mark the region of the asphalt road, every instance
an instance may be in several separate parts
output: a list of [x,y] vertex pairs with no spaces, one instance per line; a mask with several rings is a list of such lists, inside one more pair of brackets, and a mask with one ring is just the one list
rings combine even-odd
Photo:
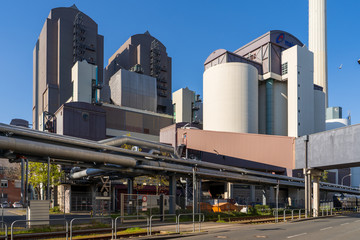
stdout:
[[275,240],[282,239],[289,239],[293,240],[304,239],[323,240],[321,239],[332,240],[360,240],[360,214],[351,214],[353,215],[331,217],[297,222],[272,224],[256,225],[245,225],[235,224],[226,228],[210,230],[207,235],[205,234],[183,238],[184,239],[204,240],[219,239],[238,239],[242,240],[257,239],[271,239]]

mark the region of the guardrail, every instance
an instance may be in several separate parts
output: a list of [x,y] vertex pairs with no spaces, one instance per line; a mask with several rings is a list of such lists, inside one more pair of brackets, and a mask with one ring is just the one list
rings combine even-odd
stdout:
[[73,230],[72,231],[73,222],[77,220],[94,220],[96,219],[101,220],[105,220],[103,219],[109,220],[110,218],[111,222],[111,236],[112,234],[111,238],[113,239],[114,235],[114,222],[113,218],[109,217],[93,217],[91,218],[73,218],[70,222],[70,240],[72,240]]
[[120,218],[121,221],[122,219],[121,224],[123,220],[128,219],[137,218],[133,220],[138,220],[139,217],[145,219],[146,219],[146,225],[136,225],[136,227],[146,227],[147,231],[147,235],[149,235],[149,217],[144,215],[136,215],[132,216],[117,216],[119,217],[115,218],[114,223],[115,223],[114,228],[115,234],[114,239],[117,239],[117,223]]
[[[66,240],[68,239],[68,221],[65,219],[44,219],[40,220],[16,220],[13,222],[12,222],[11,226],[10,230],[11,228],[11,240],[13,240],[14,236],[13,232],[14,228],[14,226],[16,223],[23,222],[27,223],[28,222],[44,222],[48,221],[46,222],[55,221],[61,221],[65,223],[65,234]],[[19,235],[21,235],[20,233]]]
[[[177,231],[175,232],[180,233],[180,218],[181,216],[197,216],[198,214],[199,218],[199,222],[198,220],[199,226],[199,233],[201,230],[201,222],[204,222],[205,218],[205,215],[203,213],[199,213],[191,214],[193,213],[190,213],[186,214],[179,214],[177,217]],[[195,218],[193,217],[192,224],[193,222],[193,232],[195,232]],[[201,221],[201,217],[202,215],[202,219]]]
[[[154,217],[158,217],[160,218],[164,217],[163,218],[164,221],[165,217],[175,217],[175,231],[177,231],[177,219],[178,219],[176,214],[160,214],[158,215],[152,215],[150,218],[149,227],[150,225],[149,230],[149,235],[153,234],[152,233],[152,220]],[[173,223],[168,223],[170,224],[161,224],[161,226],[168,225],[173,225]],[[155,226],[157,226],[156,224]]]

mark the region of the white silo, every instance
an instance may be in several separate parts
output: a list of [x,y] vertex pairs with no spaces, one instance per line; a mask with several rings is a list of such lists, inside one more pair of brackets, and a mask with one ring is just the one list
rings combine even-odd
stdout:
[[207,130],[231,132],[244,133],[258,133],[258,72],[256,68],[249,64],[236,62],[220,64],[210,68],[205,71],[203,77],[203,129]]
[[322,87],[325,94],[325,107],[329,106],[328,105],[328,94],[327,71],[327,35],[326,12],[326,0],[309,0],[309,50],[314,53],[314,84],[318,85]]

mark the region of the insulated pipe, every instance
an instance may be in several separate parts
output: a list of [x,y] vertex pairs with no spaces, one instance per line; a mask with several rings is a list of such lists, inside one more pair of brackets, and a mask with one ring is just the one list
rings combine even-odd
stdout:
[[98,143],[112,146],[120,146],[124,144],[127,144],[139,146],[150,148],[154,148],[163,151],[173,154],[174,154],[178,157],[179,157],[176,152],[175,152],[173,147],[168,145],[156,142],[141,139],[128,136],[119,136],[121,137],[116,137],[99,141],[98,142]]
[[111,154],[98,152],[75,148],[55,145],[54,144],[40,143],[35,143],[32,141],[20,139],[16,139],[7,137],[0,136],[0,149],[10,149],[16,153],[27,155],[36,156],[47,156],[51,158],[68,159],[79,161],[87,162],[106,163],[111,163],[123,166],[129,167],[133,167],[136,165],[137,161],[133,158]]
[[84,177],[100,174],[106,172],[107,172],[107,171],[100,169],[95,169],[91,168],[89,169],[83,170],[76,172],[71,172],[70,175],[70,179],[78,179]]
[[[34,130],[3,124],[0,123],[0,131],[12,132],[16,134],[31,137],[36,137],[45,140],[59,142],[74,145],[90,148],[93,148],[117,152],[129,155],[135,155],[145,157],[150,157],[167,161],[175,162],[184,165],[189,165],[217,169],[222,169],[228,171],[233,171],[244,174],[248,174],[287,180],[294,180],[294,178],[285,176],[271,174],[254,171],[241,168],[212,163],[204,162],[196,160],[187,159],[173,158],[162,156],[153,155],[146,153],[141,152],[133,151],[112,146],[98,143],[93,141],[80,139],[73,137],[59,135],[51,133],[42,132]],[[151,142],[154,144],[164,145],[164,144],[157,143]],[[172,147],[165,145],[166,147],[172,148]],[[297,178],[300,180],[302,178]],[[109,142],[111,139],[108,139]]]

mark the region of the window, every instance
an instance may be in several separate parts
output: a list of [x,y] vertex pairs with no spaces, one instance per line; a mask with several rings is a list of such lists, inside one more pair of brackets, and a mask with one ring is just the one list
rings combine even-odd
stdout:
[[2,178],[1,183],[1,188],[7,188],[8,186],[8,180],[3,180]]
[[283,64],[282,65],[282,75],[284,75],[288,73],[288,62],[287,62]]
[[21,180],[15,180],[14,182],[15,188],[21,188]]

